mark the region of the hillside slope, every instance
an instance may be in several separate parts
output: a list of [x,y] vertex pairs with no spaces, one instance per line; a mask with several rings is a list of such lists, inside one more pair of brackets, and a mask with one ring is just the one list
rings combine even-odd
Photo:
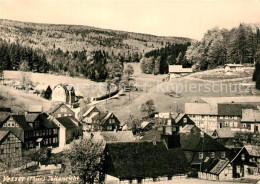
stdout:
[[188,38],[174,37],[163,37],[144,34],[119,31],[97,28],[80,25],[68,25],[46,24],[33,23],[14,21],[4,19],[0,19],[0,38],[11,41],[12,42],[17,41],[21,44],[45,51],[59,48],[65,52],[67,51],[71,52],[85,50],[91,51],[100,49],[111,52],[115,54],[120,53],[144,53],[153,49],[164,47],[167,43],[175,44],[173,43],[185,43],[192,40]]

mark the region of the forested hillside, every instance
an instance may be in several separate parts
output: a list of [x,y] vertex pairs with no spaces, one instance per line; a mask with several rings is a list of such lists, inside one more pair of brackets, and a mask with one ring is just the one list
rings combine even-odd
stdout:
[[184,44],[192,40],[187,38],[169,37],[162,37],[150,35],[103,29],[86,26],[44,24],[21,22],[0,19],[0,45],[2,49],[0,53],[1,67],[6,70],[17,70],[22,61],[26,61],[31,71],[40,72],[54,72],[68,75],[85,77],[95,81],[103,81],[109,78],[111,79],[118,75],[119,69],[122,73],[124,62],[139,62],[146,52],[164,47],[167,45]]
[[214,68],[220,65],[223,65],[227,63],[254,63],[260,56],[260,33],[258,25],[249,24],[240,24],[239,26],[232,29],[232,30],[215,28],[211,30],[208,30],[201,41],[194,41],[187,51],[185,56],[189,63],[194,64],[197,69],[204,70]]

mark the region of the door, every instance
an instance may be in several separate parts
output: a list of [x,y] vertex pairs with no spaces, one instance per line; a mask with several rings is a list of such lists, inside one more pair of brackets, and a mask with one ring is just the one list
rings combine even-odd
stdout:
[[219,128],[222,128],[222,123],[220,123],[219,126]]

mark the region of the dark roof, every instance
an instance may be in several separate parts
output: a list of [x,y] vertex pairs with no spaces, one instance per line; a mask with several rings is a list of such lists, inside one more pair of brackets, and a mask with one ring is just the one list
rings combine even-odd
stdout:
[[102,121],[108,114],[107,112],[105,113],[106,112],[102,112],[100,113],[99,113],[91,119],[94,120],[98,120]]
[[12,115],[9,117],[13,117],[14,121],[20,125],[23,130],[32,130],[32,128],[26,121],[25,115]]
[[225,151],[229,149],[227,148],[215,140],[210,136],[207,134],[203,132],[197,127],[194,124],[192,129],[190,129],[190,132],[182,133],[180,133],[181,149],[188,151],[197,152],[201,152],[203,149],[203,152],[222,151]]
[[226,104],[218,104],[218,115],[227,116],[242,116],[242,109],[256,109],[257,105],[255,104],[242,104],[232,103],[228,103]]
[[73,122],[77,122],[78,124],[78,120],[73,117],[60,117],[55,119],[60,123],[66,128],[72,128],[79,127]]
[[156,144],[152,142],[129,142],[127,143],[109,143],[106,145],[106,149],[109,153],[106,160],[107,165],[106,169],[106,173],[111,175],[122,179],[141,178],[148,177],[167,176],[167,175],[171,176],[178,173],[186,173],[189,169],[189,167],[184,154],[182,150],[178,149],[174,149],[168,150],[164,142],[157,142]]
[[34,122],[39,115],[40,114],[26,114],[25,116],[26,122]]
[[47,118],[44,114],[40,114],[40,120],[41,124],[47,128],[58,128],[58,126],[52,121],[48,119]]
[[145,134],[141,139],[143,141],[154,141],[158,142],[161,141],[161,136],[162,132],[161,130],[157,130],[151,129],[153,130],[150,130],[147,132]]

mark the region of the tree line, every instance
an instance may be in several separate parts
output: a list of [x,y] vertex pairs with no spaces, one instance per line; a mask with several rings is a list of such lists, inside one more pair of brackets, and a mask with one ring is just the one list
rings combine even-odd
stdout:
[[188,48],[185,56],[189,63],[195,65],[198,70],[204,70],[211,69],[223,65],[227,63],[237,63],[241,64],[246,63],[254,63],[260,55],[260,32],[258,27],[254,25],[240,24],[239,26],[231,29],[232,30],[215,28],[208,30],[204,36],[201,41],[197,41],[192,43],[190,47]]
[[45,73],[49,70],[49,66],[47,62],[46,56],[40,52],[33,49],[29,47],[23,46],[18,43],[11,43],[1,39],[0,42],[0,62],[1,68],[0,70],[18,70],[20,65],[23,61],[27,61],[30,71]]
[[154,75],[160,74],[164,74],[168,73],[168,65],[179,64],[179,65],[183,65],[183,67],[191,67],[191,64],[187,61],[185,57],[184,58],[187,49],[190,45],[190,41],[185,44],[169,44],[166,46],[159,49],[153,50],[149,52],[145,53],[144,57],[142,57],[141,62],[141,69],[143,73],[150,74],[156,74]]

